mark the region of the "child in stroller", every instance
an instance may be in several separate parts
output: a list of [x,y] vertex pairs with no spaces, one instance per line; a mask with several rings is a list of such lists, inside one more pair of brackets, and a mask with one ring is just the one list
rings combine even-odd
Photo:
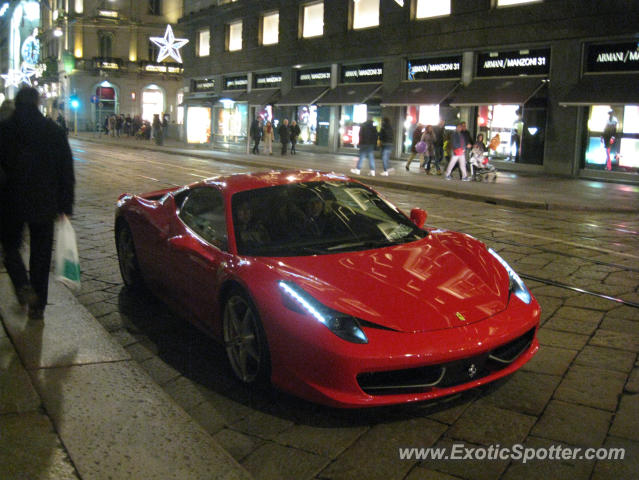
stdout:
[[492,179],[493,182],[496,181],[497,171],[495,167],[490,163],[487,155],[488,151],[484,141],[484,135],[479,133],[476,141],[471,149],[469,162],[470,166],[471,176],[473,180],[478,181]]

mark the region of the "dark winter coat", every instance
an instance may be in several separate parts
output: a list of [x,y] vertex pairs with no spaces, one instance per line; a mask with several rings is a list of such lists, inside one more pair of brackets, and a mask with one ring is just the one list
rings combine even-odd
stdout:
[[374,125],[373,124],[372,120],[368,120],[361,126],[359,134],[359,145],[376,145],[377,141],[378,133]]
[[251,138],[256,139],[260,139],[262,135],[262,128],[260,128],[260,126],[259,122],[256,118],[251,124],[250,129],[250,134]]
[[279,126],[278,131],[279,136],[281,144],[285,144],[289,143],[290,139],[290,133],[289,126],[283,123]]
[[394,139],[394,135],[392,127],[390,123],[383,123],[379,133],[379,139],[382,145],[386,145],[393,144]]
[[289,126],[291,142],[296,143],[300,134],[301,134],[301,130],[298,124],[296,124],[292,126]]
[[35,106],[27,106],[23,105],[8,119],[0,123],[0,161],[6,176],[6,183],[1,187],[0,200],[4,206],[3,213],[13,215],[27,222],[40,223],[52,221],[60,214],[72,215],[75,181],[72,156],[65,132],[51,120],[44,117]]

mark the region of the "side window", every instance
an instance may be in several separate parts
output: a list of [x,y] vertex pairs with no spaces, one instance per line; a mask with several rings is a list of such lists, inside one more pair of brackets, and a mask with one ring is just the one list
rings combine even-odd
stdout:
[[223,250],[227,250],[227,231],[223,198],[220,192],[214,188],[210,187],[202,187],[191,191],[183,202],[179,214],[182,221],[198,235],[207,242]]

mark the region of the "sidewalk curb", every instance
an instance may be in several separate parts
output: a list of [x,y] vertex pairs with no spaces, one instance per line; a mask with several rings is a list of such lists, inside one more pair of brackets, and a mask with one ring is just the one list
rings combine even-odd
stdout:
[[[107,478],[127,480],[131,478],[159,479],[250,480],[251,476],[208,432],[189,416],[112,337],[66,287],[50,279],[50,294],[44,322],[30,321],[14,300],[8,274],[0,273],[0,291],[5,299],[0,306],[0,318],[20,360],[25,369],[40,400],[39,408],[17,414],[29,415],[40,409],[46,414],[80,478],[84,480]],[[27,469],[16,460],[15,472]]]

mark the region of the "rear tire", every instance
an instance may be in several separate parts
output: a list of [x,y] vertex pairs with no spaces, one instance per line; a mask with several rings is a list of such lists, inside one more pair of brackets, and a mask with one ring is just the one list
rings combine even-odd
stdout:
[[133,237],[129,226],[123,222],[117,233],[117,248],[118,258],[121,275],[125,285],[130,288],[134,289],[142,287],[144,283],[137,258]]
[[269,383],[270,377],[270,356],[265,333],[256,308],[246,294],[239,290],[232,290],[225,303],[223,313],[223,338],[228,360],[235,376],[243,383],[249,385],[265,385]]

